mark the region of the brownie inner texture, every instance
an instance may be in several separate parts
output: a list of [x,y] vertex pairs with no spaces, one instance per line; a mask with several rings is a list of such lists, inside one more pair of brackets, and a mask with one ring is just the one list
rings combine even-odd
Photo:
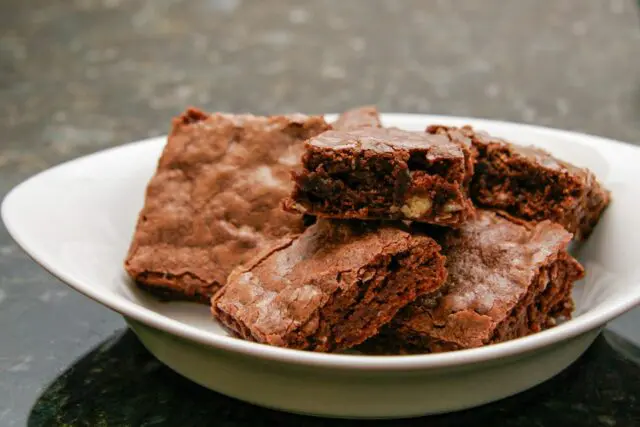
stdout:
[[583,191],[580,181],[566,173],[548,169],[541,173],[539,165],[526,158],[514,153],[506,146],[487,146],[477,145],[479,158],[475,168],[476,172],[471,187],[471,195],[479,204],[502,210],[511,215],[528,220],[559,219],[575,208],[577,201],[581,196]]
[[431,212],[442,212],[448,210],[452,203],[462,205],[460,183],[464,174],[462,163],[454,159],[440,158],[428,160],[425,152],[401,153],[370,153],[366,151],[357,152],[341,150],[312,149],[305,156],[304,161],[307,171],[297,175],[297,181],[301,183],[300,190],[294,195],[295,199],[303,198],[311,207],[312,211],[318,210],[325,214],[336,215],[349,211],[367,211],[370,217],[389,217],[389,212],[393,207],[400,208],[412,195],[429,197],[432,203]]
[[484,131],[475,131],[469,126],[458,128],[435,125],[427,128],[428,133],[446,135],[453,141],[457,141],[468,150],[470,161],[478,160],[471,188],[471,195],[477,205],[497,210],[517,222],[549,219],[560,224],[573,234],[575,240],[584,240],[589,236],[610,201],[610,193],[600,185],[592,172],[555,158],[544,150],[530,146],[519,146],[491,136]]

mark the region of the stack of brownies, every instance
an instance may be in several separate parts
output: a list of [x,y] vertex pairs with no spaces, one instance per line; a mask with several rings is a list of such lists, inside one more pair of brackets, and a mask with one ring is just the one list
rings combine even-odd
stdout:
[[438,352],[477,347],[516,338],[548,328],[572,315],[572,284],[584,276],[583,267],[566,251],[571,239],[586,240],[611,198],[590,171],[572,166],[536,148],[518,146],[468,127],[428,126],[423,133],[383,127],[375,107],[363,107],[346,112],[330,125],[320,116],[297,115],[261,117],[251,115],[207,114],[191,108],[176,120],[149,188],[124,267],[139,286],[168,299],[183,298],[210,303],[213,315],[236,336],[261,343],[298,349],[333,352],[356,347],[363,351],[393,354]]

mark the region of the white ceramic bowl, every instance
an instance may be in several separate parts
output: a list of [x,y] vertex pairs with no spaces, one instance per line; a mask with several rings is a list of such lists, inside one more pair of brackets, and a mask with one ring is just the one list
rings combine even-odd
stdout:
[[229,337],[210,316],[208,307],[190,303],[161,303],[133,286],[123,271],[123,263],[147,183],[152,174],[166,138],[156,138],[122,146],[62,164],[25,181],[9,193],[2,206],[2,216],[11,235],[33,259],[76,290],[122,314],[147,348],[169,367],[203,386],[255,404],[294,412],[327,416],[376,418],[412,416],[458,410],[500,399],[534,386],[560,372],[582,354],[607,322],[640,303],[640,274],[639,270],[640,230],[637,226],[640,204],[640,149],[603,138],[530,126],[467,118],[397,114],[384,114],[384,124],[411,130],[423,130],[430,122],[456,125],[469,124],[519,143],[538,145],[573,163],[591,168],[613,193],[613,202],[587,244],[580,248],[578,256],[587,268],[588,277],[577,285],[574,296],[578,307],[574,319],[553,329],[524,338],[482,348],[440,354],[384,357],[311,353],[266,346]]

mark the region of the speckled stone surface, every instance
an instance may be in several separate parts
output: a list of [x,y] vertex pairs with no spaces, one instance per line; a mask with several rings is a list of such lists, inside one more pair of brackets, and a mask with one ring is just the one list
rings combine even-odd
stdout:
[[71,369],[56,379],[39,398],[29,416],[29,425],[40,426],[64,425],[113,426],[245,426],[260,427],[264,426],[349,427],[365,425],[392,426],[467,427],[471,425],[515,427],[528,426],[640,426],[638,366],[613,352],[605,339],[616,337],[611,335],[601,336],[581,359],[553,380],[509,399],[458,413],[407,420],[370,422],[347,420],[331,420],[293,415],[257,407],[209,391],[184,379],[162,365],[146,351],[131,332],[116,335],[75,363]]
[[[181,0],[3,0],[0,9],[0,197],[26,177],[68,159],[133,140],[167,133],[170,118],[188,105],[237,112],[335,112],[361,103],[376,103],[384,111],[455,114],[520,121],[592,133],[636,143],[640,142],[640,27],[637,4],[632,0],[585,1],[491,0],[422,1],[334,0],[319,1]],[[0,225],[0,426],[93,425],[197,425],[219,418],[221,426],[295,424],[302,419],[256,408],[201,390],[158,366],[131,336],[106,343],[108,350],[95,352],[73,363],[125,325],[118,316],[68,289],[25,257]],[[418,420],[415,425],[469,425],[478,417],[517,426],[558,425],[639,426],[640,370],[602,340],[568,373],[533,392],[490,407],[449,417],[437,424]],[[637,333],[640,315],[632,313],[615,324]],[[332,423],[313,419],[308,425],[328,425]],[[112,367],[140,375],[126,376]],[[195,405],[183,396],[193,394]],[[92,398],[83,401],[84,391]]]

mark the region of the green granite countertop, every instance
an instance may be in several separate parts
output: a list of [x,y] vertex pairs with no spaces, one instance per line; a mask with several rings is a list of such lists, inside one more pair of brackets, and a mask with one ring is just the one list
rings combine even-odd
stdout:
[[[199,0],[3,0],[0,9],[0,197],[26,177],[71,158],[138,139],[167,133],[171,118],[190,104],[206,109],[256,113],[305,112],[336,112],[358,104],[375,103],[383,111],[464,115],[541,124],[615,138],[634,143],[640,142],[640,26],[636,1],[630,0],[589,1],[489,0],[420,1],[398,0],[305,1]],[[357,425],[361,423],[304,418],[257,408],[197,387],[162,367],[139,344],[119,316],[65,287],[25,256],[0,225],[0,426],[103,426],[200,425],[247,426],[272,425]],[[486,425],[523,426],[640,426],[640,372],[637,348],[608,331],[571,369],[540,387],[505,401],[462,413],[410,421],[407,425],[451,426]],[[640,343],[640,314],[632,312],[612,325],[617,332]]]

